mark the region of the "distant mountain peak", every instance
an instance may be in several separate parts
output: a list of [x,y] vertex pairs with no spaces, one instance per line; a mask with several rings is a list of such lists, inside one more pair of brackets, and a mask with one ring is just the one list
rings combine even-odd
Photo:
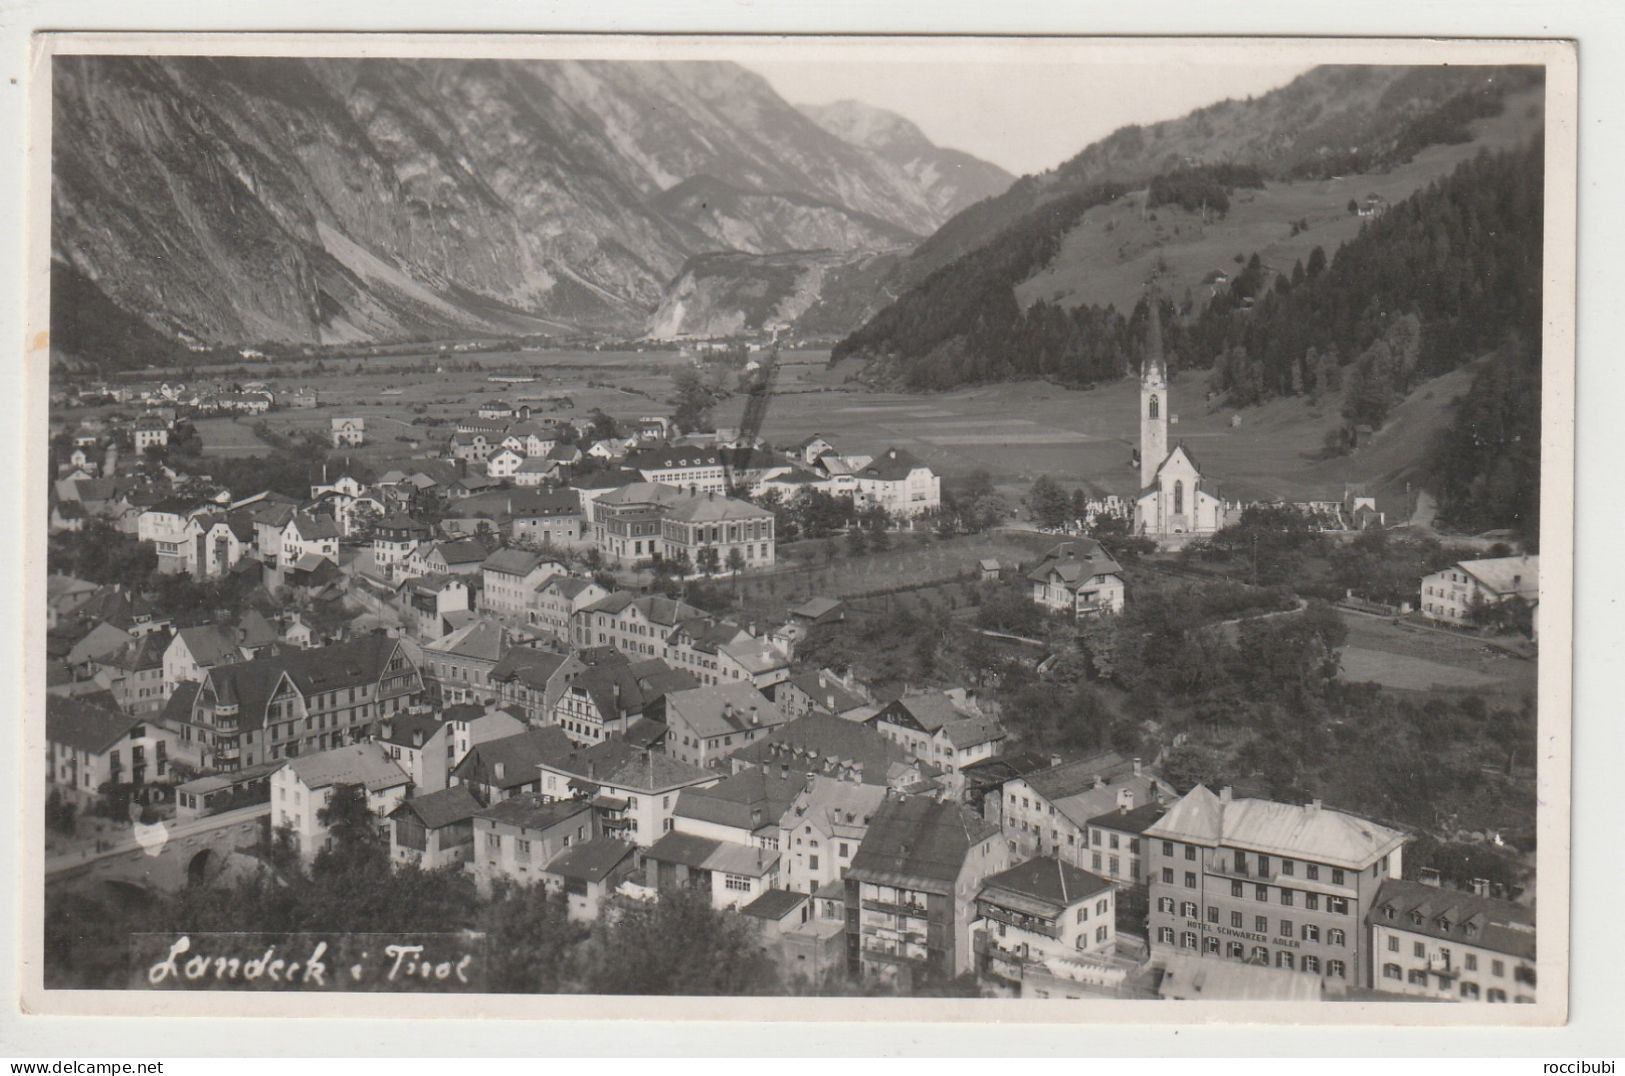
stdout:
[[932,149],[937,148],[918,126],[900,114],[853,99],[842,99],[825,104],[795,104],[797,109],[824,129],[850,143],[883,152]]

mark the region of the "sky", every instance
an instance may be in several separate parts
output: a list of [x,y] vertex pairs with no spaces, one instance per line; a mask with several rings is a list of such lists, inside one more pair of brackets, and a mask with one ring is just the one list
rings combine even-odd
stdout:
[[822,104],[842,99],[854,99],[899,113],[914,122],[937,145],[966,151],[1020,175],[1050,169],[1121,126],[1171,119],[1224,99],[1254,96],[1287,83],[1310,65],[1253,61],[1169,63],[1121,62],[903,62],[760,60],[746,62],[792,104]]

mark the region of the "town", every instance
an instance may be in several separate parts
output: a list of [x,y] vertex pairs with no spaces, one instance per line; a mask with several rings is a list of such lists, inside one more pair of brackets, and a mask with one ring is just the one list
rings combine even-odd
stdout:
[[[1037,482],[1019,510],[979,478],[941,475],[907,448],[819,435],[776,446],[764,438],[778,358],[764,349],[743,373],[740,425],[719,429],[681,382],[671,411],[625,418],[484,398],[420,450],[370,455],[367,416],[345,409],[267,459],[208,455],[193,425],[211,416],[326,409],[313,389],[254,381],[59,386],[53,412],[47,699],[47,981],[95,986],[81,934],[110,908],[129,930],[169,930],[214,895],[217,928],[265,895],[439,886],[421,910],[299,920],[300,928],[454,930],[471,926],[459,885],[496,909],[477,923],[514,952],[548,952],[546,975],[497,980],[527,990],[862,993],[1077,998],[1534,1002],[1535,940],[1528,790],[1533,718],[1481,671],[1388,692],[1349,675],[1361,659],[1454,647],[1504,666],[1533,666],[1539,557],[1505,534],[1458,546],[1416,542],[1359,488],[1297,502],[1226,498],[1178,432],[1156,296],[1139,342],[1135,495],[1084,495]],[[1460,763],[1431,777],[1401,770],[1368,735],[1397,726]],[[1482,788],[1508,803],[1509,821],[1475,813]],[[713,980],[689,966],[723,944]]]

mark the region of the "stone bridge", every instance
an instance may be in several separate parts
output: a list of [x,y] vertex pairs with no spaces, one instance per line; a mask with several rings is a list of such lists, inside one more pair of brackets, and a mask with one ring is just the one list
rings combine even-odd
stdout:
[[61,855],[47,859],[45,872],[47,888],[97,889],[119,893],[176,892],[190,883],[208,882],[220,874],[232,853],[255,846],[260,840],[271,811],[267,802],[186,822],[139,828],[143,831],[99,852]]

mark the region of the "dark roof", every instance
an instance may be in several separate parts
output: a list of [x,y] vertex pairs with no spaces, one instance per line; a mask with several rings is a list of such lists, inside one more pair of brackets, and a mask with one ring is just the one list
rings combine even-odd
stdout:
[[577,880],[591,883],[601,881],[612,872],[635,851],[633,844],[606,836],[598,836],[587,841],[574,844],[564,849],[546,865],[545,872],[569,880]]
[[490,680],[494,682],[516,679],[530,686],[540,688],[570,659],[567,655],[530,647],[521,646],[510,649],[493,667],[489,675]]
[[629,453],[626,459],[627,466],[640,470],[664,470],[688,467],[716,467],[722,465],[721,453],[715,448],[705,448],[689,445],[642,448]]
[[1119,810],[1105,813],[1089,819],[1089,824],[1124,833],[1141,833],[1147,828],[1156,823],[1166,812],[1168,807],[1162,803],[1151,802],[1129,810]]
[[857,473],[861,478],[894,481],[906,479],[913,469],[928,466],[906,450],[890,447],[878,456],[868,465]]
[[673,811],[675,817],[691,818],[747,831],[769,828],[776,830],[780,821],[805,785],[805,777],[799,774],[787,778],[761,769],[751,768],[732,775],[707,788],[687,788],[680,792]]
[[1002,895],[1010,894],[1049,906],[1058,913],[1075,903],[1112,888],[1112,882],[1051,856],[1041,856],[984,879],[981,896],[997,902]]
[[[1479,946],[1531,961],[1537,956],[1534,909],[1508,901],[1410,880],[1388,879],[1383,881],[1370,906],[1366,923],[1389,927],[1441,940]],[[1412,912],[1421,916],[1421,923],[1412,922]]]
[[765,768],[787,767],[790,774],[804,775],[809,772],[830,776],[853,776],[867,784],[886,785],[893,766],[920,765],[925,774],[935,774],[938,770],[917,759],[904,747],[865,725],[818,711],[814,711],[775,729],[765,738],[734,753],[730,758]]
[[[417,748],[434,736],[442,727],[443,721],[430,714],[402,712],[384,717],[380,722],[380,741],[407,747]],[[422,734],[420,738],[414,734]]]
[[1025,775],[1026,782],[1037,792],[1048,799],[1070,795],[1094,787],[1097,777],[1108,780],[1133,771],[1133,761],[1116,752],[1104,752],[1084,758],[1069,761],[1045,770]]
[[[488,785],[504,789],[516,787],[539,780],[538,766],[543,763],[555,764],[572,752],[573,746],[564,730],[557,726],[547,726],[476,744],[454,768],[451,774],[464,783]],[[504,771],[499,778],[496,771],[499,763]]]
[[47,739],[50,743],[63,745],[92,754],[100,754],[122,739],[132,728],[142,722],[113,710],[108,710],[75,698],[52,695],[46,697]]
[[753,901],[739,909],[742,914],[773,921],[782,920],[809,899],[807,894],[779,888],[769,888]]
[[475,817],[499,823],[514,825],[527,829],[545,829],[569,820],[580,814],[591,811],[590,805],[580,800],[544,798],[541,794],[533,793],[512,797],[475,812]]
[[448,564],[461,564],[483,562],[488,555],[484,546],[476,540],[469,539],[460,541],[448,541],[439,543],[435,549]]
[[405,800],[391,813],[391,817],[405,813],[414,814],[427,829],[438,829],[448,825],[468,820],[481,810],[480,806],[465,785],[456,785],[446,789]]
[[809,697],[815,706],[829,712],[839,714],[865,705],[866,700],[823,670],[805,672],[791,678],[788,682]]
[[640,716],[632,720],[622,734],[622,739],[633,746],[646,749],[658,748],[666,738],[669,730],[667,725],[663,722]]
[[552,768],[590,784],[632,789],[647,793],[663,791],[718,778],[715,772],[687,764],[659,752],[644,750],[620,740],[608,740],[584,749],[571,751],[563,757],[549,762]]
[[1062,583],[1073,589],[1098,575],[1121,574],[1122,569],[1097,541],[1086,538],[1076,538],[1059,544],[1048,551],[1040,561],[1026,573],[1026,578],[1035,582],[1047,582],[1052,572],[1060,576]]
[[709,859],[722,845],[719,841],[674,830],[665,834],[645,851],[645,857],[661,862],[680,864],[697,868],[703,867]]
[[870,821],[869,828],[849,867],[849,876],[862,880],[942,891],[952,890],[971,847],[998,833],[1000,829],[958,803],[944,803],[927,797],[887,798]]

